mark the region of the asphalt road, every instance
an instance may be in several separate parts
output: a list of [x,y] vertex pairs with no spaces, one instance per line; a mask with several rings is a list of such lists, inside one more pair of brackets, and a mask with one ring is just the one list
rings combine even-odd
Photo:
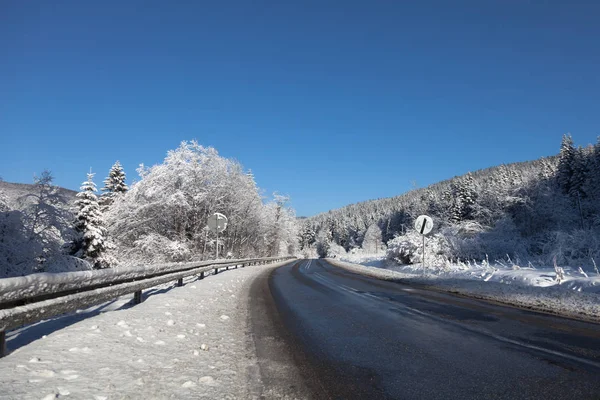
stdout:
[[[272,305],[258,319],[275,321],[270,332],[287,343],[287,347],[297,364],[294,374],[300,374],[305,384],[296,398],[368,399],[600,399],[600,325],[571,320],[420,289],[396,283],[382,281],[351,273],[333,266],[322,260],[301,260],[273,270],[268,280],[268,289],[257,290],[254,294]],[[277,370],[277,362],[271,362],[271,370]],[[295,388],[288,385],[290,396]]]

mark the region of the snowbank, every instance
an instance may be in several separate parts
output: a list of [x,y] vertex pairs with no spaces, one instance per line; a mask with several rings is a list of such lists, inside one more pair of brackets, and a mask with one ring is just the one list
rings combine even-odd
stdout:
[[339,259],[328,259],[332,264],[350,271],[379,279],[397,281],[408,284],[420,285],[435,290],[439,290],[520,307],[528,309],[597,322],[600,322],[600,278],[579,276],[570,269],[566,270],[565,280],[560,285],[555,279],[556,274],[553,269],[537,269],[523,268],[517,269],[483,266],[449,266],[423,271],[421,266],[399,266],[391,264],[382,258],[365,257],[350,257],[354,263],[347,262],[346,256]]
[[[254,266],[227,272],[198,281],[188,279],[183,287],[161,286],[146,292],[151,294],[142,304],[101,314],[72,324],[26,346],[22,347],[0,360],[0,398],[82,398],[99,399],[122,398],[157,399],[176,398],[181,399],[250,398],[247,370],[256,367],[255,355],[248,346],[247,327],[248,290],[253,279],[266,269],[280,264],[265,266]],[[27,328],[8,333],[8,347],[22,335],[29,334]]]

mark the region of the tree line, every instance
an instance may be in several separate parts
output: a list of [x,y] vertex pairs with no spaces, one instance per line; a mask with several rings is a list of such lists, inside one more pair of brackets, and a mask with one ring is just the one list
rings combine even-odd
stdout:
[[[306,252],[317,250],[323,254],[369,247],[364,242],[370,228],[377,227],[381,234],[381,240],[388,245],[403,243],[407,246],[418,244],[418,237],[411,238],[414,220],[419,214],[428,214],[434,218],[436,227],[430,239],[438,260],[510,260],[521,264],[534,263],[549,265],[555,257],[561,263],[591,266],[600,255],[600,137],[596,144],[585,147],[576,147],[570,134],[563,136],[558,155],[531,161],[498,166],[469,173],[394,197],[357,203],[305,219],[300,228],[300,248]],[[398,261],[409,262],[410,258]]]
[[105,268],[117,265],[201,260],[214,258],[216,238],[207,228],[208,217],[218,211],[228,216],[228,228],[219,235],[220,254],[236,258],[272,256],[294,254],[297,246],[297,223],[293,210],[287,206],[289,198],[275,194],[272,200],[264,202],[251,171],[247,171],[236,161],[221,157],[214,148],[201,146],[194,141],[182,142],[179,148],[168,152],[163,163],[149,167],[141,166],[137,171],[140,178],[129,187],[126,183],[126,174],[118,160],[110,170],[99,193],[91,170],[72,203],[64,191],[53,184],[52,174],[47,170],[34,179],[33,191],[17,199],[17,207],[0,190],[0,276],[24,275],[28,273],[69,269]]

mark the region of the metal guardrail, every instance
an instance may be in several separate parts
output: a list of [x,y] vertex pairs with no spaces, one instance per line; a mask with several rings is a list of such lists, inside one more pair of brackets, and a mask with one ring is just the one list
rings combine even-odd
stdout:
[[219,270],[271,263],[294,259],[296,257],[272,257],[266,258],[166,264],[143,267],[123,268],[48,274],[50,273],[34,274],[23,277],[8,278],[0,280],[0,357],[6,356],[6,331],[42,320],[112,300],[124,295],[133,293],[134,305],[143,302],[142,290],[172,281],[177,281],[177,286],[183,286],[183,278],[199,275],[199,279],[203,279],[208,273],[218,274]]

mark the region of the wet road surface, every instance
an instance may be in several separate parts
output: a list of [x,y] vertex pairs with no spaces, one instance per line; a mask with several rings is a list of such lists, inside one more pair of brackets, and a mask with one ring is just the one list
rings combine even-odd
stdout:
[[311,371],[305,375],[314,398],[351,399],[600,399],[600,325],[561,318],[459,297],[357,275],[331,265],[325,261],[312,259],[298,261],[274,270],[268,281],[271,298],[287,340],[302,365],[300,370]]

